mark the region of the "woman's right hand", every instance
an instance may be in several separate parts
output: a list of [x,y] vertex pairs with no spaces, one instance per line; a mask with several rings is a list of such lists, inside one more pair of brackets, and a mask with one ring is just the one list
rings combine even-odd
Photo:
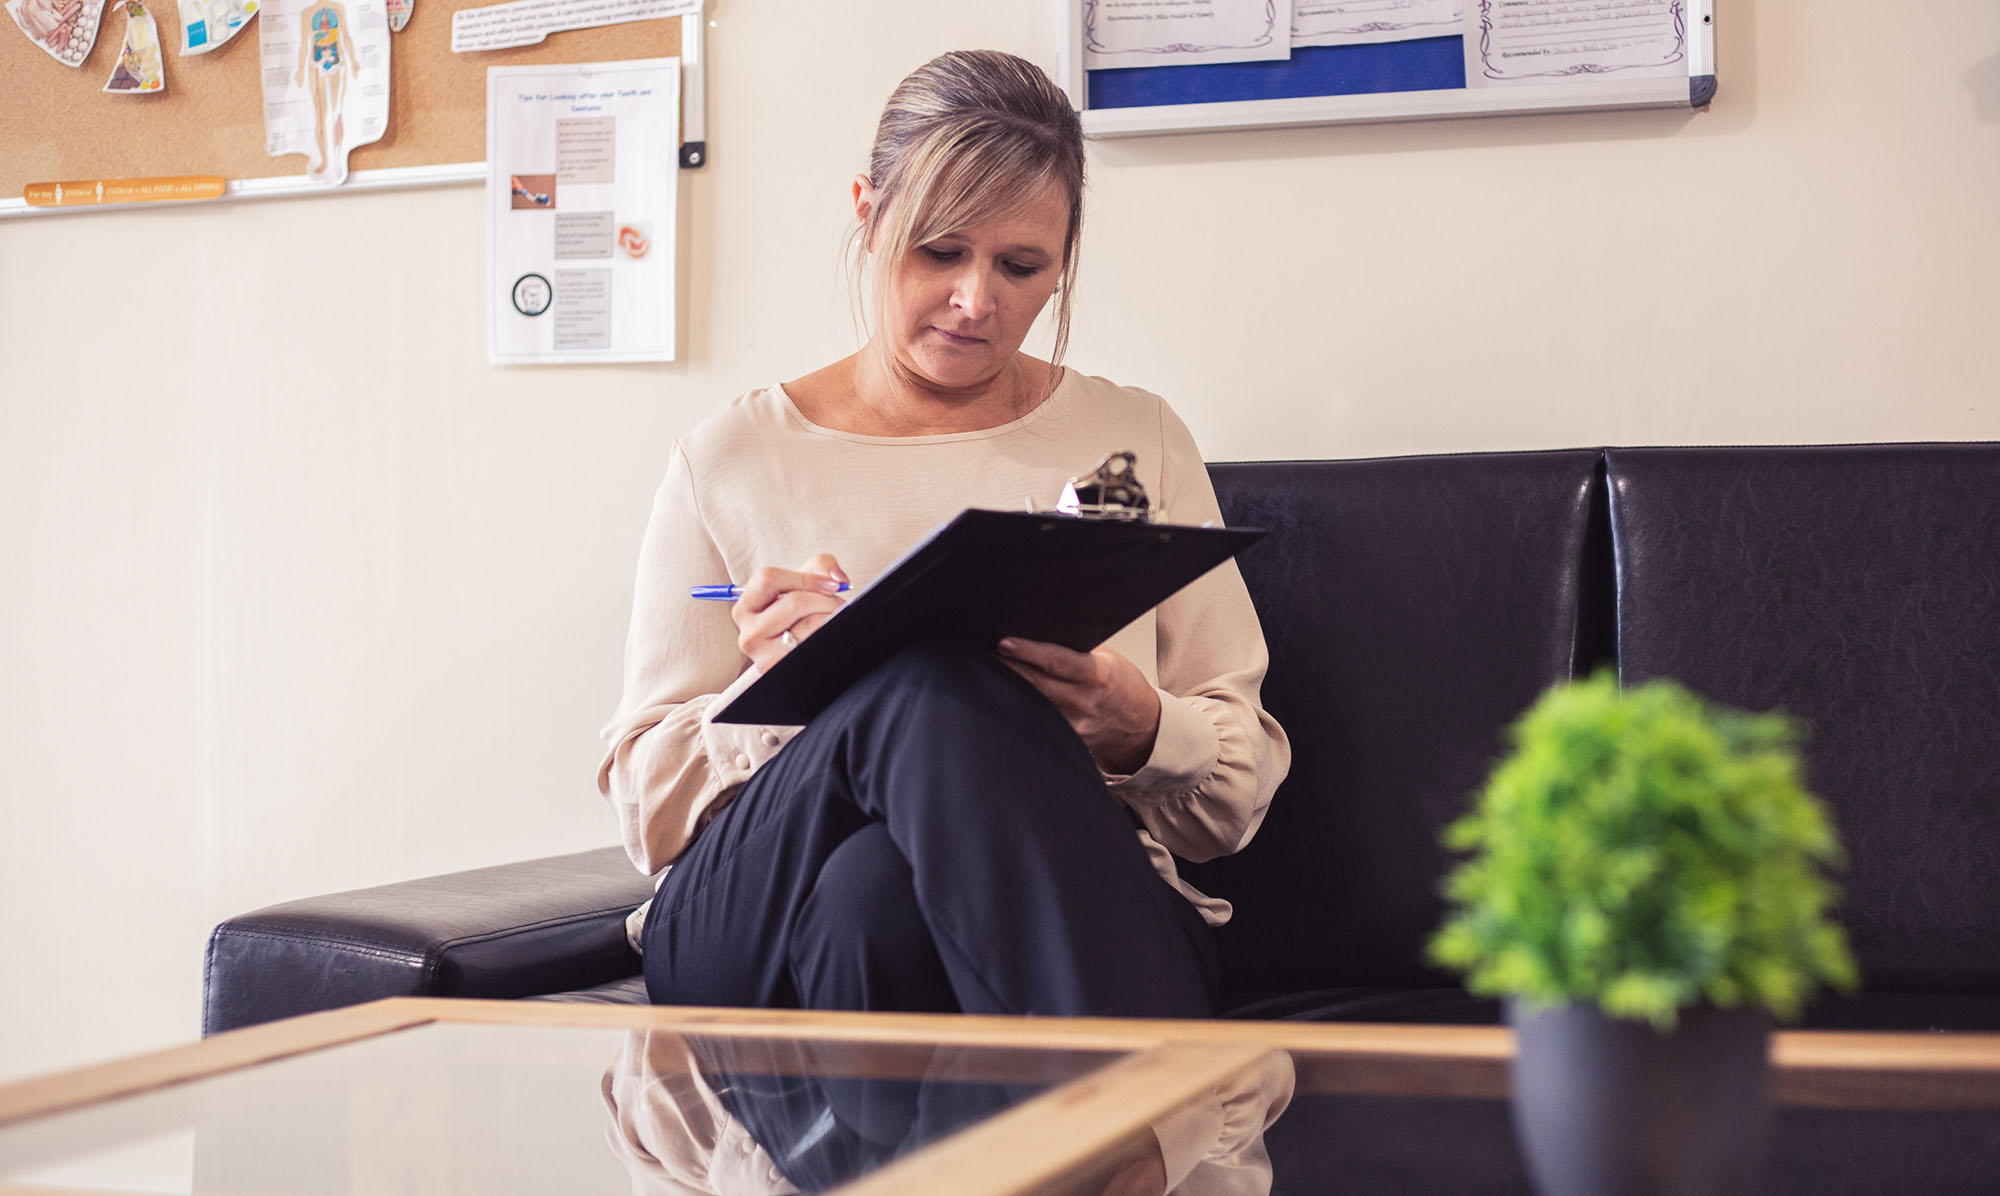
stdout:
[[757,570],[743,586],[741,596],[731,609],[731,617],[738,627],[738,648],[762,670],[767,670],[844,604],[837,591],[850,580],[831,554],[820,553],[794,571],[767,566]]

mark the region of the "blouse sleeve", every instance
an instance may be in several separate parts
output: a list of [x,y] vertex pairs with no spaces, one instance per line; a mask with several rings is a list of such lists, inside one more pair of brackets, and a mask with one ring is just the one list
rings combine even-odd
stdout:
[[618,814],[622,842],[637,867],[650,875],[671,863],[737,788],[788,740],[797,729],[711,723],[707,713],[723,706],[759,675],[737,648],[735,627],[724,604],[691,600],[689,587],[727,578],[725,562],[701,515],[692,469],[682,448],[677,444],[666,477],[657,491],[640,552],[631,623],[625,648],[622,695],[617,711],[602,733],[608,749],[599,768],[598,786]]
[[[1260,689],[1269,659],[1260,624],[1235,563],[1231,560],[1181,590],[1158,608],[1156,622],[1161,722],[1151,757],[1136,774],[1106,777],[1113,794],[1130,807],[1153,837],[1182,859],[1199,862],[1235,852],[1248,843],[1263,820],[1271,796],[1288,771],[1291,751],[1283,730],[1261,706]],[[1196,524],[1222,518],[1204,462],[1186,426],[1161,402],[1162,501],[1172,522]]]

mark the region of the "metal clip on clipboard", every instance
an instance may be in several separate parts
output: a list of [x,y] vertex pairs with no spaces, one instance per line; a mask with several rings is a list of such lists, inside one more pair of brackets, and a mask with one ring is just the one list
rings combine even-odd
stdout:
[[1085,519],[1131,522],[1157,522],[1163,515],[1152,509],[1145,491],[1136,474],[1136,455],[1128,450],[1108,454],[1090,474],[1073,478],[1067,483],[1054,509],[1059,513]]

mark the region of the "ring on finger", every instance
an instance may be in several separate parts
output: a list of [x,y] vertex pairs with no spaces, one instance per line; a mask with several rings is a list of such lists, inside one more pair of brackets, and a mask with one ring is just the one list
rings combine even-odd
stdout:
[[779,639],[788,649],[795,648],[798,642],[789,627],[780,633]]

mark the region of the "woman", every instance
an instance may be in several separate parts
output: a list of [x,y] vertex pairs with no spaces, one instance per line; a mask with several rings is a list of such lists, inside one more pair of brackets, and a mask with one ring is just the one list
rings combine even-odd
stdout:
[[[1282,732],[1257,703],[1267,653],[1235,567],[1216,569],[1091,653],[1005,639],[989,653],[932,645],[906,652],[861,681],[804,729],[717,724],[706,719],[839,609],[842,585],[867,583],[934,525],[965,507],[1050,506],[1064,483],[1116,449],[1137,452],[1144,486],[1178,523],[1220,519],[1201,459],[1185,429],[1157,397],[1064,369],[1085,170],[1079,122],[1063,95],[1029,62],[997,52],[954,52],[919,68],[889,98],[866,173],[851,188],[874,326],[862,351],[804,377],[743,396],[677,444],[643,543],[621,705],[610,726],[598,784],[619,811],[627,850],[648,873],[668,866],[641,934],[649,992],[657,1003],[1088,1015],[1209,1016],[1217,969],[1210,930],[1229,910],[1179,880],[1172,861],[1229,854],[1250,839],[1290,758]],[[1020,351],[1035,317],[1058,294],[1052,362]],[[744,587],[733,609],[689,600],[689,587],[729,579]]]

